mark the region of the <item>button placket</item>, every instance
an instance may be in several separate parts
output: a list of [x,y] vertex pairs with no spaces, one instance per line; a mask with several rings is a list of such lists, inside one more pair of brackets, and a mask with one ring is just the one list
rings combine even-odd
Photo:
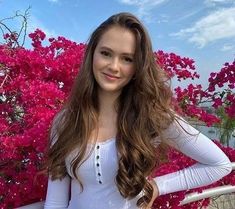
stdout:
[[96,179],[99,184],[102,184],[103,183],[102,178],[101,168],[100,159],[100,146],[98,143],[95,148],[95,161]]

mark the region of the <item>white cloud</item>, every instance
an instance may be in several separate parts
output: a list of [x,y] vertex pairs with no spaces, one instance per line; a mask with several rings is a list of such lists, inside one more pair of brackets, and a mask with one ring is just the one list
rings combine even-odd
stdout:
[[139,6],[144,7],[155,6],[160,4],[167,1],[165,0],[120,0],[120,2],[125,4]]
[[132,5],[139,5],[141,1],[137,0],[120,0],[120,2],[125,4]]
[[59,1],[57,0],[47,0],[50,2],[57,3]]
[[205,0],[205,2],[207,2],[210,3],[208,2],[213,3],[230,3],[235,1],[233,0]]
[[59,36],[55,33],[55,31],[48,28],[37,18],[34,16],[30,16],[28,23],[28,31],[31,32],[35,31],[37,28],[41,30],[46,34],[47,38],[50,37],[55,37]]
[[182,16],[181,16],[177,19],[173,20],[176,21],[181,21],[189,18],[196,15],[203,10],[203,8],[199,8],[199,9],[191,11],[190,11],[186,13]]
[[225,44],[221,49],[221,51],[227,51],[234,50],[235,48],[235,46],[230,44]]
[[206,0],[204,1],[205,5],[210,6],[217,6],[219,4],[226,4],[235,3],[235,0]]
[[233,8],[222,9],[218,10],[217,11],[212,13],[207,16],[202,18],[191,27],[190,28],[182,29],[178,32],[170,35],[182,38],[186,38],[189,42],[196,44],[199,48],[202,48],[208,44],[208,43],[213,42],[217,40],[229,38],[235,38],[235,7],[231,7]]
[[138,16],[141,17],[145,18],[147,22],[151,22],[152,15],[151,17],[150,12],[150,11],[157,6],[164,3],[168,2],[170,0],[119,0],[119,2],[125,4],[135,6],[138,8],[137,11]]

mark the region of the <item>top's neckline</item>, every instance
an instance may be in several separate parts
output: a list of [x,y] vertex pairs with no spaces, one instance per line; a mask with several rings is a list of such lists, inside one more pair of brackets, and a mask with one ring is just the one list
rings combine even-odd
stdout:
[[107,139],[103,141],[98,142],[100,141],[98,141],[95,143],[88,143],[88,145],[104,145],[109,143],[115,141],[116,137],[112,137],[112,138]]

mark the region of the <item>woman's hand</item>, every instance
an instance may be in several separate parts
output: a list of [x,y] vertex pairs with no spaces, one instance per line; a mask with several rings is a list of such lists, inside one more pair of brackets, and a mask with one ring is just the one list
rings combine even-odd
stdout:
[[153,203],[158,196],[159,196],[159,192],[158,187],[155,181],[153,180],[152,180],[148,182],[152,185],[153,189],[153,196],[149,204],[147,205],[146,209],[151,209],[153,204]]

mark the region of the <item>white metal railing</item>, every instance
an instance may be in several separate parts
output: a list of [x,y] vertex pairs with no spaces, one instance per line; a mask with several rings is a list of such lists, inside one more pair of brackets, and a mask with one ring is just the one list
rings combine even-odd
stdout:
[[203,199],[215,196],[222,195],[235,192],[235,186],[227,185],[223,186],[221,186],[208,189],[202,191],[204,192],[200,193],[192,193],[187,195],[183,201],[182,200],[180,205],[184,205],[193,202]]
[[[232,193],[235,192],[235,186],[229,185],[224,185],[226,186],[222,186],[206,189],[204,190],[200,193],[195,192],[190,194],[186,195],[183,201],[181,201],[180,205],[184,205],[193,202],[203,199],[207,198],[224,194]],[[235,162],[233,162],[232,165],[232,170],[235,170]]]
[[43,209],[44,207],[44,201],[40,202],[38,202],[28,205],[17,208],[18,209]]
[[[224,185],[226,186],[221,186],[213,188],[210,188],[202,191],[202,193],[196,193],[198,192],[191,193],[186,195],[183,201],[181,201],[180,205],[184,205],[193,202],[203,199],[207,198],[224,194],[232,193],[235,192],[235,186],[229,185]],[[40,202],[38,202],[28,205],[17,208],[18,209],[43,209],[44,207],[44,201]],[[232,169],[235,170],[235,162],[233,162],[232,165]]]

